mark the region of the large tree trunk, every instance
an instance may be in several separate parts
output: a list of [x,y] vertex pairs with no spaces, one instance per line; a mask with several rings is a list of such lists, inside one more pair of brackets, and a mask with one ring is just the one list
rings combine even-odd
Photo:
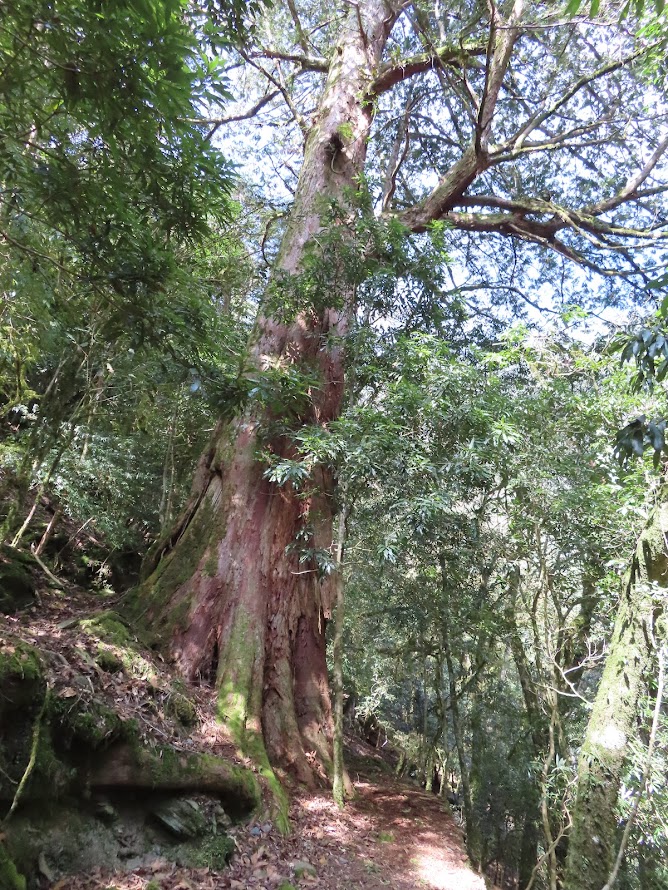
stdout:
[[[317,469],[311,483],[312,496],[305,498],[288,485],[280,487],[266,480],[257,452],[260,444],[279,456],[294,457],[289,436],[266,436],[274,418],[266,409],[250,408],[234,421],[220,423],[209,451],[201,458],[190,502],[177,527],[159,549],[154,569],[139,590],[136,606],[185,675],[214,683],[219,691],[219,713],[249,754],[281,766],[307,784],[331,769],[331,712],[325,654],[325,622],[331,610],[330,582],[319,580],[316,568],[299,563],[294,544],[298,537],[307,548],[331,548],[334,482],[326,469]],[[279,254],[276,285],[300,272],[306,246],[320,229],[323,198],[343,203],[363,169],[373,108],[364,98],[396,16],[382,0],[370,0],[361,15],[353,8],[334,53],[319,108],[306,139],[304,158],[290,221]],[[311,392],[308,407],[300,411],[297,423],[325,425],[339,414],[344,386],[344,355],[338,339],[346,334],[354,308],[350,293],[336,293],[333,304],[343,308],[304,312],[290,325],[260,314],[251,359],[258,369],[295,367],[318,374],[320,385]]]
[[637,732],[637,708],[651,654],[655,613],[658,608],[657,588],[668,588],[668,494],[664,488],[660,501],[639,538],[620,602],[610,647],[579,758],[577,792],[568,852],[564,887],[568,890],[603,887],[607,881],[615,859],[617,834],[617,805],[622,771],[627,756],[630,736]]

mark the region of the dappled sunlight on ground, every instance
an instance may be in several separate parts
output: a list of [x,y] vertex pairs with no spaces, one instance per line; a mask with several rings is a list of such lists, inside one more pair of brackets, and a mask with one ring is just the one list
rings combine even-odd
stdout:
[[484,880],[471,869],[466,856],[461,832],[444,801],[415,787],[400,783],[389,777],[384,777],[375,784],[366,784],[360,788],[361,799],[357,807],[368,814],[378,843],[370,856],[378,865],[382,873],[389,872],[392,876],[391,884],[395,890],[412,890],[417,887],[433,890],[485,890]]
[[[146,890],[152,880],[163,890],[279,890],[281,884],[290,883],[302,890],[470,890],[485,890],[483,879],[472,871],[466,858],[461,832],[444,801],[413,786],[396,781],[388,771],[356,783],[357,798],[340,811],[327,790],[311,793],[299,793],[293,799],[290,815],[292,832],[286,837],[281,835],[269,821],[260,820],[231,829],[238,847],[229,869],[219,872],[208,869],[182,869],[164,861],[127,874],[103,875],[99,872],[68,879],[51,886],[51,890],[106,890],[111,886],[120,890]],[[301,874],[304,865],[313,872]]]

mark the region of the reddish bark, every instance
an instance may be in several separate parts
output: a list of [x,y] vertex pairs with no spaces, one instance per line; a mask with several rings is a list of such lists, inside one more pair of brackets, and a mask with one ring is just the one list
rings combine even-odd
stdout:
[[[261,734],[271,761],[289,771],[307,785],[330,768],[332,724],[325,652],[325,624],[330,612],[329,583],[307,565],[299,565],[293,544],[307,522],[314,530],[313,547],[331,547],[333,481],[323,469],[317,470],[313,496],[306,501],[288,486],[280,488],[263,478],[264,466],[257,459],[258,433],[273,418],[250,409],[241,417],[218,428],[213,445],[200,462],[190,502],[169,540],[161,545],[157,566],[141,588],[145,618],[168,638],[166,648],[187,677],[214,680],[220,691],[220,713],[240,735]],[[382,0],[371,0],[365,6],[363,23],[354,9],[335,51],[318,112],[309,133],[297,193],[278,263],[281,274],[298,274],[306,245],[320,227],[323,195],[341,203],[363,168],[373,108],[364,101],[396,15]],[[297,366],[316,368],[321,379],[301,422],[326,424],[339,414],[344,389],[344,358],[341,346],[331,346],[327,335],[345,336],[353,309],[350,293],[339,293],[335,303],[345,308],[300,315],[290,326],[261,316],[251,357],[258,368]],[[279,456],[291,456],[291,443],[278,437],[268,445]]]

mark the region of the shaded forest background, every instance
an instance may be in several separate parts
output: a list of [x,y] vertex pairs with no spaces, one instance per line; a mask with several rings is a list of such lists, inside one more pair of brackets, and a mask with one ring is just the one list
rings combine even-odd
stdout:
[[[463,819],[470,858],[482,869],[522,888],[595,887],[593,876],[578,883],[574,849],[604,886],[621,846],[618,887],[657,890],[668,882],[668,722],[661,696],[666,648],[665,383],[668,349],[665,249],[665,19],[660,9],[596,3],[551,11],[536,3],[514,17],[520,4],[411,4],[394,11],[393,37],[373,83],[369,157],[363,175],[353,169],[352,130],[317,135],[318,97],[340,34],[366,8],[342,3],[330,19],[319,3],[172,2],[40,3],[0,2],[0,467],[1,575],[23,551],[56,575],[65,568],[104,602],[137,588],[172,545],[201,458],[224,425],[258,420],[252,455],[264,484],[303,515],[327,486],[333,533],[321,539],[306,520],[282,551],[293,574],[304,574],[327,624],[330,678],[348,730],[398,750],[398,769],[451,801]],[[485,112],[500,59],[496,49],[510,28],[518,28],[518,61],[501,72],[506,92],[489,114],[506,139],[497,164],[480,170],[426,223],[421,218],[438,198],[435,170],[458,172],[470,131],[487,140]],[[269,324],[307,328],[317,316],[323,353],[342,356],[347,374],[339,408],[318,423],[324,383],[318,362],[258,354]],[[287,261],[300,170],[318,150],[331,192],[310,208],[318,223],[293,269]],[[539,110],[531,76],[542,51],[553,60],[549,80],[562,105]],[[521,135],[522,120],[563,111],[539,136]],[[406,74],[408,62],[431,79],[419,87]],[[435,95],[446,95],[447,113],[429,114]],[[3,612],[17,607],[7,589],[0,589]],[[213,683],[199,664],[193,682]],[[333,777],[323,757],[316,778]],[[565,146],[571,167],[553,158]],[[334,604],[340,631],[334,650]]]

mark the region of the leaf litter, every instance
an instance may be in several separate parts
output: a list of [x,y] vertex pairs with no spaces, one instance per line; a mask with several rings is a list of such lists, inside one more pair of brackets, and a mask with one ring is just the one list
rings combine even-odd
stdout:
[[[415,890],[485,890],[484,879],[473,871],[465,855],[462,833],[445,803],[434,795],[395,779],[389,763],[382,764],[377,750],[358,739],[353,739],[356,797],[340,811],[325,788],[314,793],[292,788],[291,835],[283,837],[270,822],[263,820],[229,829],[237,848],[228,867],[220,873],[208,868],[185,868],[160,859],[130,871],[105,872],[101,869],[53,880],[42,873],[41,888],[52,890],[287,890],[287,885],[303,890],[313,887],[322,890]],[[124,719],[136,719],[145,745],[169,744],[178,749],[214,753],[249,766],[215,716],[215,693],[208,688],[188,686],[187,693],[196,708],[196,724],[188,730],[170,718],[166,704],[176,678],[155,652],[142,652],[150,680],[125,669],[109,674],[97,665],[95,641],[81,629],[79,621],[108,609],[111,604],[71,586],[66,597],[45,588],[38,607],[13,618],[0,619],[0,644],[7,646],[18,638],[41,648],[49,684],[63,698],[106,701]]]

